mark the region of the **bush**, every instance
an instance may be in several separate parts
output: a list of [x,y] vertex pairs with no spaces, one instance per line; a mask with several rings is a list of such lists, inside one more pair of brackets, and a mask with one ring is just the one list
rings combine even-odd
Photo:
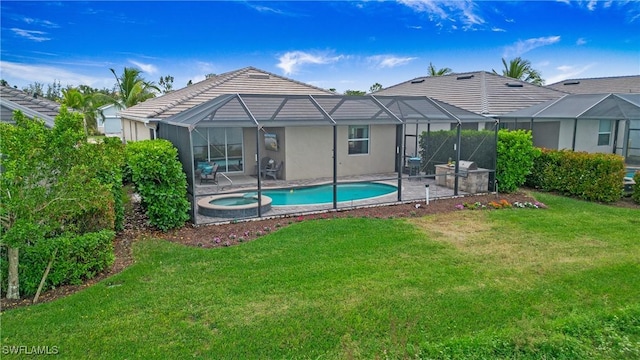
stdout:
[[[98,232],[76,235],[69,233],[53,238],[35,237],[33,243],[20,247],[19,262],[20,292],[22,296],[33,296],[36,292],[46,268],[55,250],[57,251],[43,290],[51,289],[62,285],[73,284],[80,284],[85,280],[90,279],[114,263],[115,259],[113,249],[113,240],[116,234],[111,230],[103,230]],[[1,254],[1,265],[2,277],[6,279],[7,273],[7,254],[5,250]],[[3,292],[6,291],[6,283],[2,282]]]
[[152,225],[163,231],[181,227],[189,217],[188,213],[190,208],[186,191],[187,187],[186,176],[178,159],[177,151],[169,141],[162,139],[155,139],[129,143],[126,148],[126,163],[131,172],[132,180],[142,199],[142,203]]
[[612,202],[619,200],[622,195],[624,171],[624,161],[621,156],[612,154],[577,152],[566,150],[548,150],[544,149],[535,160],[534,173],[527,178],[527,185],[546,191],[556,191],[566,195],[578,197],[589,201]]
[[503,129],[499,131],[498,135],[497,154],[498,152],[496,175],[498,183],[498,190],[502,192],[514,192],[525,183],[527,175],[531,174],[534,163],[534,159],[539,156],[540,150],[534,147],[531,132],[526,130],[519,130],[511,131]]
[[631,196],[634,201],[635,202],[639,204],[640,204],[640,171],[636,171],[634,175],[633,179],[635,182]]

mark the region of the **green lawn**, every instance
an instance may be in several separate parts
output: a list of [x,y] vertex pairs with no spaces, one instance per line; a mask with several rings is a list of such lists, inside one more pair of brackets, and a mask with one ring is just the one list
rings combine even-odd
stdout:
[[467,210],[415,219],[329,219],[296,223],[257,240],[234,247],[210,249],[190,248],[150,238],[135,245],[136,263],[127,270],[81,292],[55,302],[4,312],[0,317],[3,360],[9,346],[54,346],[63,358],[90,359],[174,359],[191,358],[214,359],[323,359],[426,358],[493,359],[497,358],[634,359],[640,357],[640,211],[610,207],[541,194],[535,196],[550,209]]

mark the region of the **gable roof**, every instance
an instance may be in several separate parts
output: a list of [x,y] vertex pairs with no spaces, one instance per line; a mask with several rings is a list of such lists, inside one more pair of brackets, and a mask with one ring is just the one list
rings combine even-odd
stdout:
[[615,93],[640,93],[640,75],[635,75],[631,76],[622,76],[614,77],[592,78],[570,79],[548,85],[546,87],[561,91],[567,92],[573,94],[592,94]]
[[500,119],[573,119],[596,120],[640,120],[640,94],[611,94],[569,94],[559,99],[550,101],[504,115]]
[[150,99],[120,112],[121,117],[140,121],[159,120],[167,118],[216,98],[220,95],[242,93],[267,94],[282,94],[291,95],[296,94],[311,95],[334,94],[329,91],[252,67],[246,67],[241,69],[214,76],[197,83],[161,96]]
[[384,89],[374,93],[376,95],[394,95],[427,96],[461,108],[473,112],[487,116],[495,116],[521,109],[546,101],[560,98],[566,94],[560,91],[535,85],[519,80],[510,78],[484,71],[460,73],[441,76],[431,76],[419,77]]
[[[16,110],[20,111],[29,118],[38,118],[44,121],[47,127],[54,127],[54,118],[58,115],[60,108],[60,104],[45,98],[41,98],[35,97],[23,91],[7,86],[0,86],[0,105],[4,108],[9,109],[11,113]],[[11,116],[0,120],[13,123],[12,113]],[[5,116],[4,110],[2,115]]]

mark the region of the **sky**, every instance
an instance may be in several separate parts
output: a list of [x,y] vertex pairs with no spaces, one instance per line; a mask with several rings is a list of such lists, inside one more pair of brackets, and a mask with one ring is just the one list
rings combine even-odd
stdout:
[[193,83],[204,80],[207,74],[219,74],[250,66],[326,89],[368,91],[375,82],[387,87],[428,74],[429,63],[437,69],[450,67],[455,73],[496,70],[500,74],[504,67],[502,61],[520,57],[531,62],[548,85],[566,79],[640,75],[640,1],[469,1],[404,0],[390,1],[200,1],[188,2],[166,1],[2,1],[0,5],[0,77],[20,89],[37,82],[47,86],[57,80],[63,87],[85,85],[100,89],[114,87],[115,79],[109,68],[121,74],[125,67],[137,67],[145,79],[157,83],[162,76],[174,76],[173,89],[183,88],[190,79]]

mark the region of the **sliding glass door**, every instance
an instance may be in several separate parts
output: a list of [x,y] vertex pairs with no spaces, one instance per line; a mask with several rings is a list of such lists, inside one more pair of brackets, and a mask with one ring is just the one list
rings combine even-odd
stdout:
[[199,162],[214,162],[219,165],[218,172],[241,172],[244,170],[243,157],[243,135],[242,128],[196,128],[192,133],[193,149],[195,164],[197,167]]

